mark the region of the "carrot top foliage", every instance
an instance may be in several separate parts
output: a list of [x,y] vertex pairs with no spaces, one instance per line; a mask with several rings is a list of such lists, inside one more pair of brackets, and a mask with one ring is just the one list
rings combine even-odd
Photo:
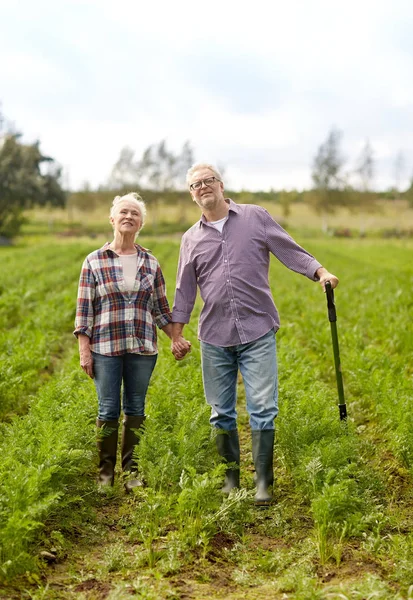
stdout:
[[[1,416],[0,461],[0,575],[5,590],[13,582],[19,589],[37,588],[44,598],[77,597],[73,570],[76,560],[119,597],[169,597],[183,577],[191,580],[200,597],[214,597],[217,571],[225,572],[229,591],[253,595],[255,589],[268,597],[314,598],[351,597],[407,598],[413,570],[411,522],[413,462],[412,381],[413,350],[412,301],[409,291],[413,278],[411,241],[309,240],[304,245],[341,278],[336,294],[338,332],[348,417],[347,426],[339,420],[332,348],[325,298],[319,286],[289,271],[274,260],[270,270],[271,287],[282,319],[277,344],[280,379],[280,412],[276,425],[274,505],[266,511],[258,511],[252,506],[253,474],[250,467],[251,444],[242,385],[239,390],[240,433],[242,446],[241,491],[223,501],[219,491],[223,470],[216,455],[203,394],[196,332],[200,301],[185,334],[194,346],[190,356],[176,364],[169,350],[169,340],[160,332],[160,355],[148,395],[146,425],[137,453],[147,486],[125,497],[120,480],[106,497],[98,494],[95,482],[94,422],[96,411],[94,386],[79,369],[75,339],[71,335],[79,270],[84,256],[95,247],[92,243],[58,243],[36,248],[3,249],[2,262],[6,266],[0,285]],[[161,262],[172,304],[179,240],[146,243]],[[51,592],[54,574],[40,559],[40,551],[52,549],[62,565],[67,564],[66,593]],[[325,574],[335,572],[331,582]]]

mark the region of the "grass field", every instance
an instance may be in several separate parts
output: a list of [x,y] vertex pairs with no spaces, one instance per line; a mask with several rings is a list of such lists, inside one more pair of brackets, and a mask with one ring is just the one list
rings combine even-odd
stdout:
[[[174,363],[166,337],[160,334],[160,356],[149,392],[147,427],[138,452],[147,487],[127,496],[119,479],[111,494],[99,495],[95,482],[96,466],[94,427],[96,400],[92,382],[80,370],[72,331],[78,275],[83,257],[101,243],[96,240],[59,240],[49,236],[29,247],[23,240],[17,248],[1,248],[3,274],[0,286],[1,357],[0,494],[0,598],[65,599],[191,598],[260,599],[413,599],[413,328],[412,324],[413,242],[408,240],[296,238],[341,280],[336,295],[341,360],[349,419],[346,427],[339,420],[331,338],[325,299],[320,287],[273,261],[270,273],[272,291],[283,322],[277,338],[280,379],[280,413],[276,425],[274,505],[267,510],[254,509],[251,446],[242,382],[239,388],[239,411],[242,457],[240,491],[224,501],[218,491],[222,474],[208,422],[208,411],[203,397],[196,326],[199,303],[186,332],[194,350],[182,363]],[[141,243],[151,249],[161,262],[172,302],[179,238],[157,240],[143,237]]]
[[[406,200],[379,202],[375,211],[368,213],[360,213],[343,208],[328,216],[323,219],[312,210],[310,206],[302,203],[291,204],[291,214],[285,219],[280,205],[273,203],[262,204],[276,219],[281,220],[290,230],[302,231],[304,235],[312,235],[326,227],[332,230],[341,229],[350,229],[356,237],[360,231],[369,235],[376,235],[385,231],[400,230],[407,230],[411,232],[413,228],[413,208],[408,205]],[[67,209],[36,209],[26,213],[30,221],[25,230],[45,232],[61,231],[71,227],[82,227],[103,233],[109,234],[111,230],[108,219],[110,204],[97,209],[81,211],[77,208]],[[179,228],[179,223],[183,224],[184,229],[199,218],[199,209],[192,201],[188,195],[187,202],[174,205],[159,202],[157,207],[149,206],[146,228],[155,232],[170,227]]]

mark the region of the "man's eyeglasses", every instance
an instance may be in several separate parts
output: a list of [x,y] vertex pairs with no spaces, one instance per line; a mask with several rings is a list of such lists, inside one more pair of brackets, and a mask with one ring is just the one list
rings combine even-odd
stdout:
[[213,176],[197,181],[189,185],[190,190],[199,190],[201,189],[203,184],[205,184],[205,186],[211,187],[215,182],[216,181],[220,181],[220,180]]

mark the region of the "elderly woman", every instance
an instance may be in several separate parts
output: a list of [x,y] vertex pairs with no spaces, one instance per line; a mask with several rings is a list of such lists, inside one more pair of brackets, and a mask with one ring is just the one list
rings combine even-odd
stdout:
[[122,408],[124,414],[121,446],[122,470],[131,473],[129,480],[125,484],[127,491],[141,484],[137,474],[137,465],[132,452],[138,441],[137,432],[145,421],[145,399],[151,376],[157,360],[157,326],[171,338],[171,312],[166,296],[164,278],[157,259],[141,246],[135,243],[135,239],[144,223],[146,212],[145,204],[138,194],[130,193],[114,199],[110,214],[114,235],[114,240],[88,255],[83,264],[79,284],[75,328],[74,334],[78,337],[81,367],[94,381],[98,398],[98,419],[99,483],[104,486],[113,486],[117,450],[119,421],[121,405],[121,387],[123,383]]

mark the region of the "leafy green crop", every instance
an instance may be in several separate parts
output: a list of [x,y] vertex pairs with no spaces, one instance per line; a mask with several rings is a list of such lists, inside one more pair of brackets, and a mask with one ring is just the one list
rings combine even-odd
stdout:
[[[413,474],[412,367],[413,363],[412,286],[413,280],[412,243],[407,241],[379,242],[364,240],[307,240],[305,245],[327,268],[340,277],[340,285],[335,292],[341,360],[348,414],[348,424],[340,423],[331,339],[325,298],[319,286],[289,271],[273,260],[270,271],[271,285],[283,324],[276,336],[280,378],[279,413],[276,423],[274,506],[263,515],[253,508],[250,438],[241,386],[239,404],[242,456],[241,474],[242,490],[224,501],[219,490],[224,466],[219,464],[202,387],[197,329],[198,303],[185,333],[194,346],[190,356],[176,364],[169,351],[169,340],[160,332],[160,355],[148,394],[146,423],[136,454],[147,486],[131,494],[123,508],[122,526],[131,543],[138,546],[133,556],[123,557],[120,543],[104,553],[104,573],[120,572],[124,569],[156,569],[160,577],[175,573],[186,565],[208,558],[217,535],[228,536],[229,541],[220,558],[233,566],[232,583],[245,588],[272,577],[272,589],[291,598],[364,597],[407,597],[413,571],[409,511]],[[5,274],[0,285],[0,387],[2,423],[0,445],[0,565],[2,578],[37,569],[37,544],[45,531],[62,545],[82,520],[82,510],[96,511],[124,498],[119,481],[105,500],[98,495],[95,483],[94,424],[96,400],[93,384],[79,368],[72,332],[78,275],[83,257],[94,248],[90,243],[77,246],[67,243],[32,249],[4,249]],[[317,573],[328,565],[336,567],[365,555],[386,574],[385,581],[376,571],[344,587],[333,584],[322,589]],[[179,242],[175,240],[152,241],[148,246],[161,262],[172,304]],[[289,541],[278,548],[247,553],[245,549],[251,525],[271,538]]]

